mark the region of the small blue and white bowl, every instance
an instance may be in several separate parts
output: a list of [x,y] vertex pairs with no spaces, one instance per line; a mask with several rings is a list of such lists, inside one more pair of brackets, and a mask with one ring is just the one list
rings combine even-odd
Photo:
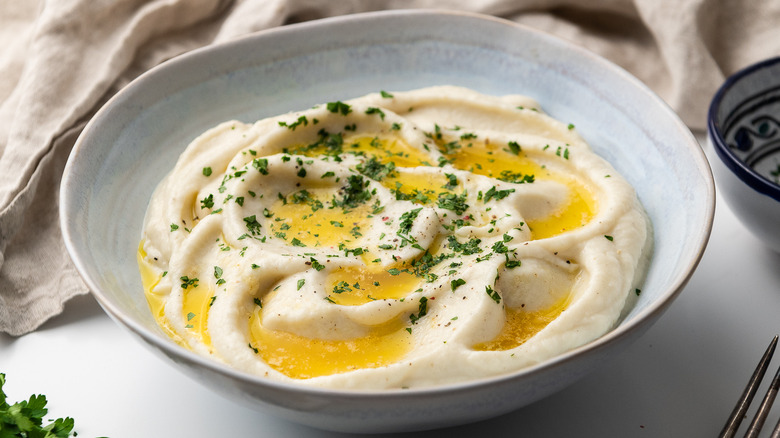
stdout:
[[714,96],[708,113],[708,140],[719,158],[710,161],[718,188],[735,214],[750,231],[773,250],[780,253],[780,56],[750,66],[729,77]]

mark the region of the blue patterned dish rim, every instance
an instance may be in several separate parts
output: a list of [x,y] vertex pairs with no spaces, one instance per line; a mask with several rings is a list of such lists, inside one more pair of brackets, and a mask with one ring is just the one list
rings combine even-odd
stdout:
[[[775,57],[749,66],[731,75],[717,91],[709,107],[707,128],[716,152],[727,168],[734,172],[739,179],[758,192],[780,201],[780,57]],[[755,75],[768,71],[770,68],[778,71],[765,75],[777,81],[760,83],[761,77],[744,97],[739,97],[737,102],[730,108],[725,107],[731,93],[738,92],[737,87],[742,86]],[[775,168],[766,167],[771,158],[775,158]]]

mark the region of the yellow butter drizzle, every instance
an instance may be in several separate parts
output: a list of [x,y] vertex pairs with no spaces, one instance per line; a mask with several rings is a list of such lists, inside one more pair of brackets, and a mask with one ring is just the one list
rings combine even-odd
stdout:
[[591,192],[586,188],[576,183],[572,180],[565,180],[564,182],[569,189],[569,195],[567,200],[563,206],[549,216],[534,220],[528,220],[527,223],[531,232],[531,239],[536,240],[552,237],[583,226],[589,222],[594,215],[596,202]]
[[206,285],[201,285],[197,287],[189,286],[183,293],[183,298],[182,315],[185,321],[185,328],[191,331],[195,336],[199,337],[202,343],[210,348],[212,344],[207,324],[209,311],[212,299],[212,292]]
[[153,317],[166,335],[182,346],[186,346],[186,342],[174,331],[164,314],[164,297],[154,292],[154,289],[160,281],[162,277],[152,265],[146,260],[147,254],[143,248],[144,242],[143,239],[139,245],[137,253],[137,258],[142,284],[146,299]]
[[[357,135],[344,138],[338,154],[351,154],[369,157],[373,155],[383,163],[393,162],[396,167],[406,167],[431,166],[430,159],[427,153],[411,146],[401,138],[389,135],[377,136],[361,136]],[[288,153],[312,157],[334,154],[334,150],[322,143],[316,143],[312,145],[296,145],[288,149]]]
[[[409,197],[411,202],[422,204],[428,204],[435,203],[439,194],[446,191],[444,187],[448,181],[444,175],[437,173],[419,173],[400,170],[393,173],[381,181],[383,185],[392,190],[397,191]],[[457,188],[451,188],[450,191]]]
[[306,379],[343,373],[359,369],[382,367],[399,361],[411,348],[411,336],[401,319],[397,318],[383,324],[369,328],[367,335],[345,340],[333,340],[313,339],[282,331],[268,329],[262,325],[262,309],[257,305],[249,320],[250,344],[270,367],[287,376],[296,379]]
[[524,311],[522,308],[506,308],[506,321],[501,331],[497,337],[490,341],[477,344],[473,346],[473,350],[484,351],[503,351],[515,348],[521,345],[538,333],[554,320],[568,307],[570,299],[568,295],[547,308],[531,312]]
[[326,279],[328,298],[336,304],[343,305],[358,305],[367,303],[374,300],[387,299],[400,299],[419,288],[422,283],[421,279],[407,271],[400,271],[395,275],[391,274],[386,268],[378,268],[371,265],[356,267],[342,267],[331,272]]
[[569,190],[568,199],[560,208],[548,217],[528,221],[532,240],[551,237],[584,226],[593,218],[597,209],[595,197],[582,183],[568,176],[544,168],[523,152],[515,153],[510,150],[507,145],[474,141],[452,150],[442,149],[442,153],[450,159],[454,167],[474,173],[500,179],[508,177],[512,174],[533,175],[535,180],[551,180],[564,184]]
[[346,215],[341,207],[331,208],[330,202],[335,192],[331,189],[316,188],[308,190],[313,200],[321,202],[321,207],[315,208],[309,203],[292,203],[288,195],[286,202],[278,200],[269,208],[269,215],[268,222],[271,235],[282,238],[289,242],[296,238],[305,246],[316,247],[324,247],[353,242],[359,239],[369,221],[369,217],[372,207],[370,203],[364,203],[350,210]]
[[375,155],[377,159],[383,163],[393,162],[396,167],[408,167],[431,166],[429,153],[413,147],[400,138],[388,136],[379,136],[375,137],[359,136],[360,137],[349,138],[345,140],[345,152],[364,154],[367,156]]

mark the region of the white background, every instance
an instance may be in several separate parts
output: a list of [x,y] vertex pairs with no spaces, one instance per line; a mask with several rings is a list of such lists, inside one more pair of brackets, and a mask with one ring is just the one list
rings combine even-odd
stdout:
[[[767,249],[740,224],[724,201],[718,199],[712,237],[699,267],[683,293],[654,326],[628,350],[572,386],[548,398],[498,418],[461,427],[409,434],[414,437],[528,436],[533,437],[692,437],[717,436],[771,337],[780,331],[780,255]],[[146,437],[339,437],[343,434],[315,430],[251,410],[215,394],[176,370],[170,363],[153,354],[107,316],[89,294],[68,302],[62,315],[55,317],[34,333],[15,338],[0,333],[0,371],[7,374],[6,394],[11,403],[42,392],[49,400],[49,418],[68,416],[75,418],[78,437]],[[780,361],[774,360],[753,407],[757,406],[770,379]],[[780,414],[779,406],[767,422],[773,426]]]

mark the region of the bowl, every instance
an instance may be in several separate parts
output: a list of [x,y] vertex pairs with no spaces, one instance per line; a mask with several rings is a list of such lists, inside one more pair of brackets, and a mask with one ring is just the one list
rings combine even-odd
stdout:
[[[714,186],[708,163],[696,139],[673,111],[638,80],[604,59],[548,35],[500,19],[464,13],[420,10],[357,14],[271,29],[219,46],[200,49],[167,62],[146,73],[115,95],[88,123],[69,157],[61,188],[61,224],[68,249],[79,273],[107,314],[145,344],[199,382],[226,397],[296,422],[330,430],[352,432],[393,432],[428,429],[477,421],[510,412],[566,387],[624,349],[651,326],[681,291],[699,262],[709,237],[714,213]],[[612,331],[594,341],[532,367],[497,377],[423,389],[372,391],[318,389],[270,381],[238,371],[182,348],[161,332],[148,308],[135,260],[145,209],[154,189],[193,137],[224,120],[235,119],[247,122],[320,103],[351,98],[379,90],[407,90],[442,84],[458,85],[495,95],[518,93],[536,98],[547,113],[560,120],[572,121],[597,153],[609,161],[634,185],[655,227],[654,252],[639,300]]]
[[775,251],[780,252],[780,174],[780,56],[755,64],[737,72],[728,78],[716,93],[710,105],[708,116],[708,141],[718,157],[711,162],[718,188],[734,213],[750,232],[766,245]]

